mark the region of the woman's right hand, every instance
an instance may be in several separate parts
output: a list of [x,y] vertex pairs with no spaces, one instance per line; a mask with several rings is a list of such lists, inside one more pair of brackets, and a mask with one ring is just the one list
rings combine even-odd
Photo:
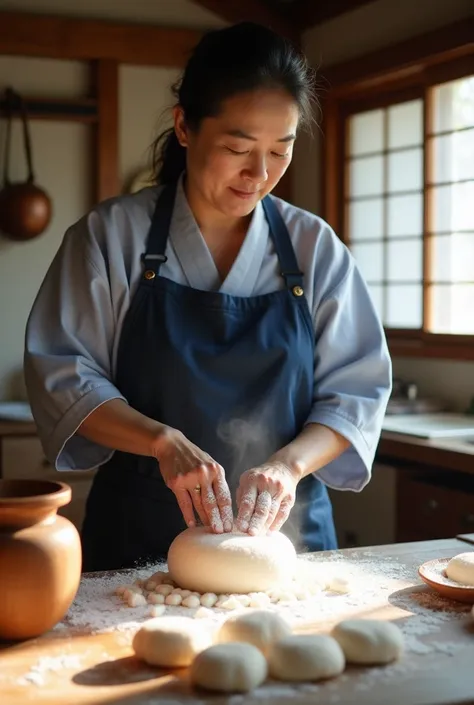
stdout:
[[160,470],[167,487],[173,491],[188,527],[194,527],[196,523],[194,513],[194,509],[204,526],[210,526],[214,533],[231,532],[233,525],[233,516],[231,494],[225,478],[224,469],[209,455],[194,444],[182,433],[178,429],[165,428],[160,434],[154,454],[159,463]]

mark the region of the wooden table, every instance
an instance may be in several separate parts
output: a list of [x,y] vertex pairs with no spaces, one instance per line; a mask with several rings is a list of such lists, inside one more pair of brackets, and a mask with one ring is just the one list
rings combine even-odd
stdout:
[[[423,562],[436,558],[449,557],[474,548],[469,543],[453,539],[338,551],[335,557],[363,563],[364,556],[372,556],[371,561],[391,561],[402,566],[408,578],[401,589],[390,592],[359,616],[396,620],[409,625],[419,605],[433,604],[433,614],[437,625],[434,632],[426,639],[433,639],[444,648],[426,653],[406,653],[400,664],[378,669],[348,668],[341,677],[327,682],[296,687],[285,684],[267,683],[252,694],[225,696],[194,693],[188,684],[186,669],[171,672],[148,667],[136,659],[123,633],[89,634],[61,636],[61,631],[47,634],[38,639],[12,646],[4,646],[0,653],[0,704],[7,705],[38,703],[53,705],[76,705],[116,703],[120,705],[225,705],[295,705],[323,704],[352,705],[434,705],[474,703],[474,623],[470,614],[470,606],[438,599],[417,577],[417,567]],[[45,683],[20,682],[41,658],[80,657],[80,667],[76,664],[57,672],[48,671]],[[310,623],[297,631],[328,631],[333,624],[329,620],[323,625],[319,624],[312,629]],[[314,560],[329,560],[333,554],[314,554]]]

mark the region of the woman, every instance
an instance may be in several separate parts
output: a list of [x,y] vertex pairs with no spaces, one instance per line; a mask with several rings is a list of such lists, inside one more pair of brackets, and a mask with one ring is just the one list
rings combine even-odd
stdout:
[[390,389],[391,369],[383,332],[360,274],[348,250],[321,219],[269,195],[290,165],[296,133],[311,121],[312,75],[302,58],[283,39],[263,27],[246,23],[207,34],[196,48],[175,91],[174,127],[155,143],[158,186],[103,202],[69,229],[41,287],[27,326],[25,368],[30,401],[46,454],[59,470],[81,470],[100,466],[88,499],[82,535],[85,571],[120,568],[163,557],[175,535],[198,520],[215,532],[229,532],[234,528],[252,534],[285,526],[303,549],[318,550],[337,546],[327,487],[358,491],[367,483]]

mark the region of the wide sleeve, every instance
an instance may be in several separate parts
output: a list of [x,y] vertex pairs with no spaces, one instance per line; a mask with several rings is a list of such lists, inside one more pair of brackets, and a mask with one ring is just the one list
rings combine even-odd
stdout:
[[328,486],[335,489],[360,491],[370,480],[372,466],[391,389],[392,379],[391,362],[382,325],[375,310],[366,285],[352,256],[347,250],[343,255],[344,271],[335,287],[321,298],[313,314],[315,337],[315,368],[313,405],[307,423],[320,423],[337,431],[350,442],[349,448],[339,457],[318,471],[315,475]]
[[59,470],[85,470],[94,468],[108,460],[114,452],[80,436],[76,432],[83,420],[99,406],[109,400],[123,397],[112,381],[112,353],[116,327],[106,259],[91,232],[92,217],[88,216],[69,229],[44,279],[32,308],[26,327],[24,359],[25,380],[29,399],[40,438],[47,458]]

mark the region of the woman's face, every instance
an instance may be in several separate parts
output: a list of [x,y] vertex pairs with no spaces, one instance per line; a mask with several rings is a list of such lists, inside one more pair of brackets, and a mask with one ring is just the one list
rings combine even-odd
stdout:
[[187,128],[181,108],[175,108],[175,130],[181,144],[187,148],[187,177],[189,184],[201,202],[226,216],[241,217],[248,215],[262,198],[272,191],[287,169],[291,161],[299,114],[297,103],[285,92],[278,90],[259,90],[238,94],[225,101],[218,116],[204,119],[196,132]]

